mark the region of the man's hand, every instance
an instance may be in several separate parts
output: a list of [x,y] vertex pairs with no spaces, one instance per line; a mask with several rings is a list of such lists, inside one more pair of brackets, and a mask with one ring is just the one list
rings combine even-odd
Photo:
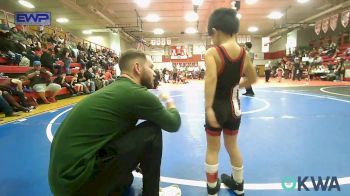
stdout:
[[216,118],[215,113],[212,107],[206,109],[206,114],[207,120],[210,126],[214,128],[220,128],[220,124],[218,122]]
[[166,107],[169,109],[172,108],[176,108],[176,107],[172,98],[171,99],[168,93],[161,92],[159,96],[159,99],[164,102],[166,103]]

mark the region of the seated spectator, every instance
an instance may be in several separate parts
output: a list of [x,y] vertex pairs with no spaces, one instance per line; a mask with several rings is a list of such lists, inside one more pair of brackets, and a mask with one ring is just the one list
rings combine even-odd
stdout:
[[87,88],[88,86],[91,93],[95,92],[96,88],[95,81],[94,82],[95,76],[95,75],[93,71],[93,68],[89,68],[88,71],[85,71],[84,75],[87,80],[86,82]]
[[[36,61],[33,63],[34,69],[31,70],[27,72],[27,76],[30,81],[30,85],[43,101],[45,104],[49,104],[55,102],[57,102],[56,101],[55,97],[61,88],[59,84],[52,83],[50,78],[52,75],[52,73],[41,67],[41,63],[40,61]],[[45,94],[47,91],[49,95],[47,99]]]
[[73,87],[73,86],[66,81],[66,75],[67,74],[63,73],[59,75],[54,79],[54,81],[53,82],[60,85],[62,87],[66,87],[72,96],[76,96],[77,94],[76,90]]
[[114,79],[113,79],[112,75],[110,71],[111,70],[106,70],[105,73],[105,80],[107,80],[110,85],[112,83],[116,80]]
[[87,84],[88,82],[87,78],[85,76],[85,70],[86,69],[82,68],[80,69],[80,73],[78,73],[77,79],[78,81],[83,87],[85,93],[90,94],[90,91]]
[[[25,81],[26,77],[21,75],[20,79],[7,78],[3,78],[0,82],[0,89],[1,91],[2,89],[4,98],[10,103],[10,105],[14,107],[15,110],[18,110],[28,112],[32,109],[33,109],[27,102],[27,101],[23,92],[22,80]],[[17,102],[13,96],[16,96],[20,99],[20,103]]]
[[78,95],[83,94],[84,88],[83,90],[83,85],[78,82],[78,75],[79,74],[75,73],[72,79],[70,84],[72,87],[76,87],[77,91],[77,93]]
[[344,80],[345,70],[344,63],[344,59],[343,59],[339,57],[338,57],[336,61],[336,66],[334,72],[336,76],[336,80],[344,81],[342,80]]
[[350,65],[350,63],[349,59],[346,59],[344,63],[344,67],[349,67]]
[[350,56],[350,48],[347,48],[344,53],[345,53],[346,56]]
[[10,105],[8,103],[3,97],[2,91],[0,91],[0,111],[4,112],[6,117],[17,116],[21,116],[18,113],[14,112]]
[[42,64],[42,67],[46,68],[51,71],[50,72],[54,74],[55,73],[55,69],[57,69],[57,74],[61,74],[62,73],[62,69],[61,65],[56,64],[52,48],[46,49],[48,48],[44,48],[43,51],[43,53],[40,60]]

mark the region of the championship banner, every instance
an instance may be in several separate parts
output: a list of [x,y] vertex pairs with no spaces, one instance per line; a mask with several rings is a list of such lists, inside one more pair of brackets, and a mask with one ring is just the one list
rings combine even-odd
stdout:
[[169,45],[170,47],[171,43],[171,38],[167,38],[167,45]]
[[246,41],[249,42],[251,42],[251,36],[249,35],[246,36]]
[[334,32],[337,26],[338,18],[338,14],[331,16],[330,19],[330,27]]
[[318,36],[319,35],[321,31],[322,21],[317,21],[315,24],[315,32]]
[[262,53],[267,52],[269,52],[270,37],[262,37]]
[[329,25],[329,18],[326,18],[322,20],[322,31],[325,33],[327,33]]
[[166,39],[165,38],[161,38],[161,45],[165,46],[166,44]]
[[246,43],[247,41],[246,40],[246,36],[243,35],[241,39],[242,43]]
[[151,40],[151,45],[154,45],[152,46],[156,45],[156,40],[154,39]]
[[241,36],[237,36],[237,40],[238,44],[241,44],[242,42],[242,37]]
[[343,12],[341,18],[341,22],[344,28],[346,28],[349,22],[350,14],[350,10]]

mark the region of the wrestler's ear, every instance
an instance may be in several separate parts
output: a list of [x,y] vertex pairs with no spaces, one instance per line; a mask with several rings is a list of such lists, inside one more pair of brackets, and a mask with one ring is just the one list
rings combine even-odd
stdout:
[[218,30],[217,32],[216,28],[212,28],[213,35],[217,34]]

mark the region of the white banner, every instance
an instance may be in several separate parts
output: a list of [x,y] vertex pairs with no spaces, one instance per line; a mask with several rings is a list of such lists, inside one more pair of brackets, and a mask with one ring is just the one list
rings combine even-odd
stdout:
[[318,36],[319,35],[321,31],[322,21],[317,21],[315,24],[315,32]]
[[334,32],[337,26],[338,18],[338,14],[331,16],[330,19],[330,27]]
[[270,37],[262,37],[262,51],[263,53],[268,52],[269,52]]
[[343,12],[341,18],[341,22],[344,28],[347,27],[347,26],[349,22],[350,14],[350,10]]
[[167,38],[167,45],[171,45],[171,38]]
[[327,33],[329,25],[329,18],[326,18],[322,20],[322,31],[325,33]]
[[166,45],[166,39],[165,38],[161,38],[161,45],[164,45],[162,46]]

